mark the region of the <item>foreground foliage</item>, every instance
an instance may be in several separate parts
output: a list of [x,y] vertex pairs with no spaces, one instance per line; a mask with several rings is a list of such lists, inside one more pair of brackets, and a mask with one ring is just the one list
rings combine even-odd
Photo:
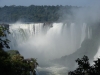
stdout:
[[0,75],[30,75],[30,72],[34,73],[31,75],[35,75],[35,68],[36,68],[38,64],[36,60],[37,59],[32,58],[26,59],[25,60],[23,56],[21,56],[19,52],[15,50],[11,50],[7,52],[2,49],[5,48],[10,48],[8,44],[9,42],[9,41],[6,36],[7,36],[6,33],[8,31],[5,26],[0,25]]
[[100,58],[98,58],[95,62],[94,60],[94,64],[91,66],[89,62],[89,60],[87,56],[83,56],[83,58],[81,59],[78,58],[76,61],[78,64],[78,68],[76,70],[72,71],[69,72],[68,75],[100,75]]
[[0,75],[30,75],[30,72],[34,73],[32,74],[35,75],[35,70],[34,70],[37,66],[38,64],[36,60],[37,59],[31,58],[27,59],[23,59],[25,58],[19,54],[11,55],[10,55],[6,52],[4,50],[0,50]]

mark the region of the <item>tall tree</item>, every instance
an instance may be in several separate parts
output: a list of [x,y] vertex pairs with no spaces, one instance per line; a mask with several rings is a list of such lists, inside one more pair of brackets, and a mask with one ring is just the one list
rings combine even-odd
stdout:
[[89,62],[89,60],[87,56],[83,56],[83,58],[81,59],[78,58],[76,61],[78,64],[78,68],[75,69],[77,70],[71,71],[67,74],[69,75],[100,75],[100,58],[98,58],[95,62],[94,60],[94,64],[91,66]]

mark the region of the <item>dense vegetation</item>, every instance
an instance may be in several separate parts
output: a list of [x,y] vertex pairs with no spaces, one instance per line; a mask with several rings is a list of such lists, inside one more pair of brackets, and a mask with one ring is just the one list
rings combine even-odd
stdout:
[[[8,6],[0,7],[0,22],[14,22],[18,21],[31,22],[54,22],[60,20],[58,19],[63,19],[63,15],[62,17],[63,14],[72,15],[70,8],[71,9],[77,9],[80,7],[72,6],[66,6],[68,5],[64,6],[59,5],[61,6],[57,5],[58,6],[38,6],[32,5],[27,7],[25,6],[19,6],[11,5],[13,6]],[[70,18],[67,16],[66,16],[66,17]]]
[[100,58],[98,58],[95,62],[94,60],[94,64],[91,66],[89,62],[89,60],[87,56],[85,56],[81,59],[78,58],[76,61],[78,64],[78,68],[75,70],[68,73],[68,75],[100,75]]
[[33,75],[35,75],[36,74],[35,69],[36,68],[38,64],[36,60],[37,59],[32,58],[28,59],[24,59],[24,57],[20,55],[20,53],[18,51],[14,50],[7,51],[7,52],[2,49],[5,48],[9,48],[8,44],[9,42],[9,41],[6,37],[6,32],[8,32],[8,29],[5,27],[1,25],[0,26],[0,75],[30,75],[30,71],[32,74]]

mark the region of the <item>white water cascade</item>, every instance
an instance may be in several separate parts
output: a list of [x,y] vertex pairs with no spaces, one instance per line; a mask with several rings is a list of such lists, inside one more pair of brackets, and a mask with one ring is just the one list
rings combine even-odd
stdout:
[[[11,33],[8,37],[10,41],[11,40],[10,44],[9,44],[11,49],[18,49],[20,51],[24,51],[24,49],[26,53],[30,53],[30,50],[31,52],[31,54],[35,56],[35,57],[39,57],[37,55],[39,54],[43,56],[45,59],[45,57],[50,59],[54,58],[58,58],[65,55],[68,55],[74,52],[80,47],[82,42],[85,38],[90,38],[91,36],[90,32],[91,33],[89,29],[85,23],[79,25],[79,24],[72,23],[69,25],[61,23],[53,23],[51,27],[51,25],[45,25],[45,27],[43,23],[37,23],[23,24],[17,23],[15,24],[10,24],[10,27],[9,28]],[[28,56],[24,54],[26,58],[27,57],[31,57],[31,55],[29,54]],[[48,53],[50,54],[47,54]]]
[[[86,39],[91,39],[92,34],[92,30],[88,26],[86,23],[76,24],[78,23],[69,23],[71,24],[63,23],[54,23],[50,24],[38,23],[28,23],[30,24],[22,23],[17,23],[13,24],[9,24],[9,29],[11,33],[11,34],[8,35],[8,39],[12,42],[9,43],[10,49],[14,50],[18,50],[21,54],[22,55],[26,58],[37,58],[37,60],[40,66],[38,69],[43,72],[43,71],[47,71],[51,72],[55,75],[63,75],[57,73],[62,73],[62,72],[66,73],[66,67],[64,66],[62,66],[55,64],[49,61],[51,60],[60,58],[66,55],[69,55],[75,52],[81,47],[81,43]],[[46,67],[49,66],[51,67]]]

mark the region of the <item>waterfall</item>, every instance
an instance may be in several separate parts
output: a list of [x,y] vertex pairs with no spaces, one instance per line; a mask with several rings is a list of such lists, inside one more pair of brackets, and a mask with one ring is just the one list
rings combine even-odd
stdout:
[[[70,25],[66,23],[67,24],[59,23],[53,23],[51,27],[51,25],[45,25],[45,27],[43,23],[33,23],[27,24],[21,23],[23,24],[18,23],[16,24],[10,24],[9,29],[11,33],[11,34],[8,35],[9,40],[11,41],[9,45],[10,45],[10,49],[22,49],[22,46],[30,44],[31,48],[33,48],[33,52],[36,52],[38,54],[38,53],[49,58],[49,57],[52,58],[58,58],[64,55],[68,55],[74,52],[79,48],[81,47],[81,44],[83,40],[87,37],[89,38],[91,37],[89,33],[90,30],[85,23],[81,24],[79,24],[71,23]],[[54,53],[58,53],[59,55],[59,56],[56,54]],[[47,55],[48,51],[49,53],[47,57]],[[37,50],[37,51],[34,50],[34,48]]]
[[11,40],[10,44],[9,44],[11,49],[16,49],[16,47],[17,45],[22,43],[33,37],[34,39],[35,36],[40,34],[41,32],[42,34],[42,28],[43,24],[39,23],[35,23],[37,24],[10,24],[9,29],[11,34],[8,35],[9,40]]
[[[50,61],[53,60],[68,56],[68,60],[69,61],[65,60],[65,64],[68,64],[68,66],[70,62],[70,65],[73,61],[70,60],[75,60],[78,55],[80,55],[84,54],[85,51],[87,51],[87,49],[84,51],[82,50],[86,49],[82,47],[85,45],[82,45],[85,39],[91,39],[92,37],[92,28],[90,27],[85,23],[54,23],[50,24],[38,23],[28,23],[30,24],[22,23],[17,23],[13,24],[9,24],[9,30],[11,34],[8,34],[8,38],[11,42],[9,43],[10,49],[15,50],[19,50],[20,53],[26,58],[31,58],[31,57],[39,59],[36,61],[38,62],[40,66],[52,66],[53,62]],[[45,69],[51,70],[51,68],[55,68],[54,67],[48,68]],[[58,69],[62,69],[61,67]],[[80,51],[80,52],[78,51],[79,49]],[[63,59],[62,61],[64,61]],[[56,63],[55,67],[56,65],[57,65]],[[66,69],[65,67],[64,69]],[[64,66],[64,63],[63,64]]]

